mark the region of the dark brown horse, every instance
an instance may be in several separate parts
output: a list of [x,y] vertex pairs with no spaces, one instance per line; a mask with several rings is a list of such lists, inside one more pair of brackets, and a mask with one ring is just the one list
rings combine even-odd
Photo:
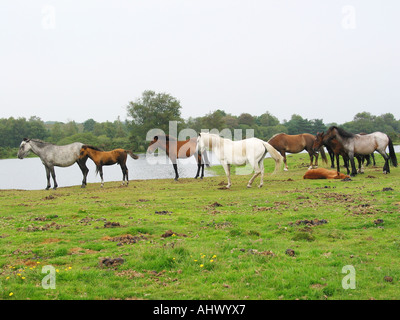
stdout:
[[198,167],[197,172],[195,178],[198,178],[201,170],[201,180],[204,176],[204,161],[208,167],[208,161],[206,153],[203,154],[203,159],[201,154],[197,152],[197,137],[196,137],[182,141],[179,141],[175,138],[168,135],[161,135],[157,136],[154,136],[153,140],[151,141],[147,150],[148,153],[153,153],[158,147],[164,150],[172,162],[175,173],[175,180],[178,180],[179,176],[177,166],[177,159],[186,158],[193,156],[196,158],[197,163]]
[[310,157],[310,164],[309,168],[313,168],[313,161],[315,156],[315,161],[314,165],[318,167],[318,156],[320,152],[324,162],[327,162],[327,160],[323,147],[316,151],[313,148],[313,144],[315,140],[315,136],[307,133],[295,135],[291,135],[283,133],[281,133],[273,136],[268,142],[270,144],[278,151],[280,152],[284,159],[285,166],[284,170],[287,171],[288,169],[286,158],[286,153],[298,153],[306,149]]
[[80,160],[88,157],[93,160],[96,165],[96,175],[99,171],[101,179],[101,188],[104,184],[102,167],[110,165],[119,164],[121,168],[123,175],[122,184],[124,185],[126,179],[127,186],[129,184],[128,173],[128,169],[126,165],[127,156],[128,154],[134,159],[138,159],[138,156],[131,151],[123,149],[117,149],[110,151],[103,151],[96,147],[88,145],[83,145],[80,152]]

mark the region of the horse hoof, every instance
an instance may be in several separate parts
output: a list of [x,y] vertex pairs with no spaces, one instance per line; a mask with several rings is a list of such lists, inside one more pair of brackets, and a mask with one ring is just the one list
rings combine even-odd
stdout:
[[259,185],[258,188],[262,188],[263,186],[264,185]]
[[81,185],[81,188],[86,188],[86,185]]
[[284,171],[288,171],[288,169],[286,168],[284,168]]
[[247,188],[251,188],[251,184],[250,186],[248,183]]

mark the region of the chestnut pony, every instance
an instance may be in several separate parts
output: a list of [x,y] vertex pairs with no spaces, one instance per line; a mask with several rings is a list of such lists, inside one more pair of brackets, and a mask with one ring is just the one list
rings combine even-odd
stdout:
[[154,136],[153,140],[151,141],[147,150],[148,153],[153,153],[158,148],[163,149],[166,153],[172,162],[175,173],[175,180],[177,181],[179,177],[177,166],[177,159],[186,158],[193,156],[196,158],[197,163],[198,167],[195,179],[199,178],[200,171],[201,169],[201,180],[204,176],[204,161],[208,167],[209,166],[206,152],[202,153],[203,154],[197,152],[197,137],[196,137],[182,141],[179,141],[175,138],[171,136],[167,135],[161,135],[157,136]]
[[273,136],[268,142],[272,146],[283,156],[285,166],[284,170],[287,171],[288,169],[286,158],[286,153],[298,153],[304,150],[308,152],[310,159],[310,170],[313,166],[313,160],[315,156],[315,166],[318,166],[318,151],[321,153],[322,158],[324,162],[328,162],[324,151],[323,146],[318,150],[313,149],[313,144],[315,140],[315,136],[311,134],[306,133],[295,135],[291,135],[283,133],[280,133]]
[[314,169],[309,169],[305,174],[302,179],[341,179],[350,178],[349,176],[339,172],[335,170],[330,170],[323,168],[318,168]]
[[83,145],[80,151],[80,160],[88,157],[93,160],[96,165],[96,175],[99,171],[101,179],[101,187],[104,187],[103,172],[102,167],[115,164],[119,164],[121,168],[123,174],[122,185],[124,185],[126,179],[127,186],[129,184],[128,175],[128,169],[126,165],[127,156],[128,154],[134,159],[138,159],[138,156],[131,151],[123,149],[117,149],[110,151],[103,151],[96,147],[88,145]]

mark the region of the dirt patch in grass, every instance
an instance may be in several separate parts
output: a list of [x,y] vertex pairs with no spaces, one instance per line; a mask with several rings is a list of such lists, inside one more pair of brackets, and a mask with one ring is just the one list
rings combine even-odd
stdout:
[[107,237],[104,239],[110,241],[114,242],[118,242],[116,246],[120,246],[128,244],[134,244],[140,241],[147,240],[147,238],[143,235],[133,236],[129,234],[124,235],[115,237]]
[[161,237],[165,238],[173,236],[180,236],[187,237],[187,235],[185,234],[181,234],[171,231],[173,230],[170,230],[166,231],[163,235],[162,233]]

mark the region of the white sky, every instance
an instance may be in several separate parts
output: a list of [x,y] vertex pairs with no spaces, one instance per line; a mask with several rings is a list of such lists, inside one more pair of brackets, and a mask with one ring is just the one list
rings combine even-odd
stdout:
[[81,1],[59,0],[0,0],[0,118],[37,116],[46,121],[54,120],[82,122],[90,118],[100,122],[126,119],[126,106],[128,102],[139,98],[144,90],[169,93],[181,101],[183,118],[199,117],[219,108],[237,116],[244,111],[257,116],[268,111],[281,120],[289,118],[295,113],[309,119],[322,119],[326,123],[351,121],[357,112],[366,111],[378,115],[389,112],[400,119],[400,18],[400,1],[396,0],[330,0],[139,0],[89,0]]

